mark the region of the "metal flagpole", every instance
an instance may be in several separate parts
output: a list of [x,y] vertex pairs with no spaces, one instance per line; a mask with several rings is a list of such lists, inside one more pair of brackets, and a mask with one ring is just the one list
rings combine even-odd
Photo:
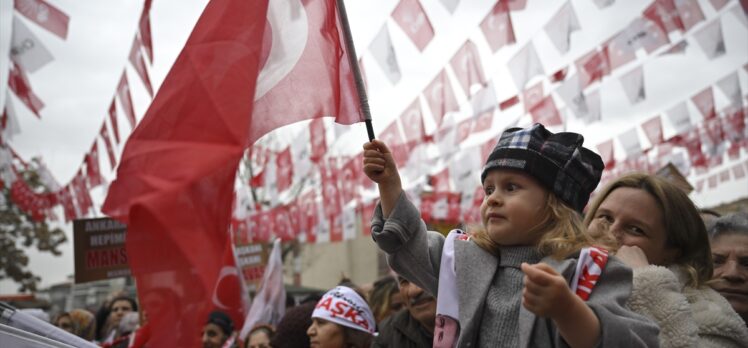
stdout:
[[369,140],[370,141],[375,139],[372,123],[369,105],[364,83],[361,74],[356,53],[348,20],[343,0],[336,0],[339,18],[342,26],[346,48],[355,79],[355,83],[361,108],[364,114],[365,123]]

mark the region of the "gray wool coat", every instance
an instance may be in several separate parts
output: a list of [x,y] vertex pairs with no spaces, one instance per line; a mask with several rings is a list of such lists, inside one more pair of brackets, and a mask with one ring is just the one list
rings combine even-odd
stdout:
[[[379,248],[386,252],[390,266],[398,273],[434,295],[438,293],[439,268],[445,238],[437,232],[428,232],[418,210],[403,193],[398,200],[389,217],[385,220],[382,215],[381,205],[377,205],[372,222],[372,235]],[[587,303],[600,320],[601,332],[599,347],[658,347],[658,326],[650,320],[627,309],[626,303],[631,293],[632,283],[632,270],[614,257],[610,258]],[[498,258],[484,250],[471,241],[455,240],[456,269],[459,297],[459,319],[461,330],[457,347],[477,347],[481,318],[486,295],[498,266]],[[521,305],[518,322],[520,347],[568,347],[549,319],[538,317]],[[576,269],[577,255],[560,261],[547,257],[540,261],[548,264],[570,281]],[[549,331],[542,330],[545,325],[535,325],[545,319]]]

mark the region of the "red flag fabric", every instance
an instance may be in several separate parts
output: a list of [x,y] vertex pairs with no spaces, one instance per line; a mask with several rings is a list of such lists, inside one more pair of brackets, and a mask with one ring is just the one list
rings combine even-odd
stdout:
[[705,19],[703,12],[697,0],[675,0],[674,3],[677,9],[677,12],[683,24],[686,31],[690,30],[692,28],[697,24]]
[[674,0],[657,0],[644,10],[644,16],[658,24],[665,32],[670,32],[678,30],[684,31],[685,27],[675,5]]
[[93,205],[88,186],[86,182],[85,178],[81,169],[79,169],[72,181],[73,192],[79,209],[77,216],[80,217],[86,216]]
[[211,310],[219,309],[229,313],[238,328],[243,321],[241,287],[228,232],[236,170],[247,146],[272,129],[297,121],[336,114],[340,123],[353,123],[362,119],[348,58],[342,44],[342,32],[337,26],[337,10],[333,1],[307,1],[302,4],[273,1],[226,0],[209,2],[146,114],[127,142],[115,180],[110,187],[103,210],[128,224],[127,247],[132,271],[137,280],[138,291],[153,327],[150,345],[157,347],[193,347],[199,345],[199,332]]
[[66,40],[68,30],[69,16],[54,6],[43,0],[16,0],[14,3],[14,8],[26,17],[59,37]]
[[508,9],[506,1],[497,1],[494,7],[486,16],[481,23],[480,27],[491,49],[494,53],[504,46],[516,43],[516,38],[514,32],[509,9]]
[[342,204],[345,205],[352,201],[358,202],[360,200],[359,189],[362,179],[360,174],[363,173],[363,152],[358,155],[352,157],[342,166],[340,174],[341,176],[339,185],[342,198]]
[[729,1],[730,0],[710,0],[711,3],[715,10],[719,10],[726,5]]
[[577,67],[580,80],[580,85],[582,89],[584,89],[595,81],[601,80],[603,76],[610,73],[610,68],[608,64],[607,52],[595,49],[578,59],[577,59],[575,63]]
[[455,111],[459,109],[455,95],[450,81],[445,70],[442,70],[426,88],[423,94],[426,99],[435,122],[438,128],[441,124],[444,116],[446,113]]
[[70,185],[66,185],[57,195],[58,199],[63,208],[64,216],[66,223],[71,221],[77,218],[75,204]]
[[114,136],[115,142],[115,144],[119,144],[120,140],[118,128],[117,116],[115,102],[115,98],[113,98],[108,111],[109,114],[110,124],[112,128],[112,132]]
[[499,103],[499,109],[503,111],[519,103],[520,99],[519,100],[519,96],[516,95],[503,101]]
[[126,73],[127,72],[123,71],[119,84],[117,88],[117,93],[126,116],[131,126],[131,129],[135,127],[136,122],[136,118],[130,91],[129,85],[127,79]]
[[101,174],[99,161],[98,148],[98,144],[95,140],[94,143],[88,154],[85,156],[86,174],[88,179],[89,187],[93,188],[103,184],[104,180]]
[[418,0],[402,0],[392,13],[392,17],[399,25],[417,47],[419,51],[423,51],[425,48],[434,37],[434,30],[426,13]]
[[544,94],[543,89],[543,81],[539,81],[531,87],[526,89],[523,93],[523,99],[526,113],[528,112],[536,106],[543,101]]
[[475,84],[483,84],[486,82],[485,77],[477,48],[472,41],[467,41],[457,52],[450,62],[452,68],[466,95],[471,96],[470,87]]
[[39,112],[44,107],[44,103],[35,95],[27,78],[24,72],[16,63],[12,63],[8,78],[8,86],[10,90],[14,92],[19,99],[38,117],[41,118]]
[[342,210],[342,203],[340,195],[340,191],[338,186],[340,175],[340,171],[337,166],[336,159],[330,159],[322,163],[319,167],[321,179],[322,197],[325,204],[323,204],[323,211],[326,219],[339,216]]
[[311,157],[310,157],[313,162],[318,163],[323,158],[327,151],[326,129],[322,118],[315,118],[310,122],[309,126],[311,149]]
[[298,202],[299,211],[304,215],[300,218],[301,226],[301,230],[304,232],[305,242],[310,243],[316,243],[316,233],[319,222],[319,210],[317,202],[317,190],[312,190],[299,197]]
[[701,113],[705,119],[710,119],[716,117],[716,112],[714,104],[714,99],[711,85],[697,94],[692,97],[691,100],[696,107]]
[[547,126],[561,125],[563,122],[553,99],[550,95],[543,99],[533,107],[530,111],[532,118],[534,123],[540,123]]
[[276,161],[276,183],[278,192],[284,191],[290,187],[293,180],[293,163],[291,153],[291,148],[289,145],[286,149],[277,154]]
[[129,58],[130,63],[132,64],[139,76],[143,82],[150,96],[153,97],[153,89],[150,81],[145,62],[141,52],[141,48],[143,45],[141,42],[140,37],[136,35],[133,42],[130,53]]
[[113,171],[116,166],[116,159],[114,149],[107,129],[106,124],[103,124],[99,134],[104,142],[107,152],[110,165]]
[[376,206],[376,202],[372,200],[372,202],[360,205],[361,212],[360,210],[362,220],[361,222],[362,230],[362,234],[366,236],[371,236],[371,220],[373,219],[374,211]]
[[431,183],[430,183],[433,188],[434,192],[450,192],[450,181],[449,168],[445,167],[444,169],[437,173],[431,176]]
[[462,121],[457,124],[456,128],[455,145],[459,144],[466,140],[471,133],[474,121],[472,117]]
[[604,163],[606,171],[612,169],[615,165],[614,146],[613,139],[611,139],[597,145],[598,151]]
[[399,167],[403,167],[408,160],[409,156],[408,146],[400,129],[397,122],[392,122],[388,127],[379,134],[379,138],[389,146],[396,162]]

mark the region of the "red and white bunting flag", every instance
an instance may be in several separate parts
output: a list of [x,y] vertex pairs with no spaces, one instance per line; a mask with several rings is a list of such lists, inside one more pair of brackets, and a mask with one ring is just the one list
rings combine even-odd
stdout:
[[569,109],[580,119],[585,118],[590,112],[585,96],[580,85],[580,79],[578,74],[570,77],[563,82],[560,87],[556,89],[556,92],[561,98]]
[[[145,298],[163,284],[164,270],[169,271],[169,287],[176,289],[193,289],[187,292],[169,292],[164,301],[181,304],[167,314],[144,305],[155,334],[148,343],[158,347],[197,346],[202,322],[170,319],[164,316],[205,318],[214,308],[227,311],[239,328],[244,319],[242,291],[228,233],[236,171],[247,147],[268,132],[281,126],[303,120],[334,115],[339,123],[349,124],[363,120],[348,55],[344,47],[342,29],[338,27],[337,9],[332,2],[319,0],[302,2],[225,0],[209,2],[143,119],[129,138],[118,169],[117,179],[110,186],[104,209],[108,215],[117,217],[128,224],[127,247],[131,270],[137,279],[138,291]],[[197,210],[201,214],[184,214]],[[174,246],[164,250],[163,245]]]
[[615,166],[615,162],[614,147],[613,139],[611,139],[597,145],[597,149],[603,161],[606,170],[610,170]]
[[632,44],[645,49],[648,54],[650,54],[659,48],[670,43],[670,40],[667,32],[655,21],[645,17],[640,17],[631,22],[627,29],[629,39]]
[[617,137],[622,146],[627,158],[640,154],[642,152],[642,148],[639,140],[639,136],[636,127],[634,127],[624,132]]
[[726,48],[724,40],[720,18],[719,17],[702,27],[699,31],[694,34],[695,39],[704,52],[705,55],[711,60],[726,53]]
[[516,43],[516,39],[513,28],[510,12],[505,1],[497,1],[493,8],[486,16],[481,23],[480,27],[493,53],[494,53],[504,46]]
[[272,235],[280,239],[281,241],[286,242],[296,239],[296,226],[293,226],[287,205],[278,205],[270,211],[271,213]]
[[301,226],[301,232],[303,232],[300,236],[303,242],[310,243],[315,243],[316,241],[317,227],[319,223],[319,206],[317,203],[317,196],[318,198],[317,190],[311,190],[300,196],[298,200],[298,207],[302,215],[300,220]]
[[742,98],[742,92],[737,71],[729,74],[718,81],[717,85],[724,95],[726,96],[730,103],[729,106],[734,109],[741,109],[743,105]]
[[565,80],[569,69],[568,66],[563,68],[562,68],[557,71],[553,73],[550,79],[552,83],[560,82]]
[[610,73],[610,67],[608,64],[608,58],[605,51],[601,51],[596,48],[595,49],[576,60],[575,64],[577,68],[581,89],[584,89],[591,84],[602,79],[602,77]]
[[76,212],[76,208],[73,195],[72,194],[72,186],[69,184],[57,193],[57,198],[63,208],[65,223],[69,222],[77,218]]
[[85,158],[86,172],[90,189],[96,187],[104,183],[104,180],[101,174],[98,151],[98,144],[95,140],[94,143],[88,154],[86,154]]
[[152,65],[153,62],[153,48],[151,31],[150,22],[150,12],[152,0],[145,0],[144,5],[139,23],[139,28],[138,33],[142,39],[142,43]]
[[126,73],[127,72],[123,71],[117,90],[118,97],[125,113],[127,119],[131,125],[131,129],[135,128],[136,118],[130,91],[129,85],[127,79]]
[[457,52],[450,61],[451,66],[466,95],[468,96],[472,95],[470,88],[476,84],[485,84],[486,82],[479,54],[477,48],[473,42],[468,39]]
[[730,180],[730,172],[727,168],[719,173],[719,182],[722,183],[726,182]]
[[614,4],[615,0],[591,0],[594,2],[598,9],[603,9],[608,7]]
[[543,101],[544,95],[543,85],[543,81],[539,81],[534,85],[524,90],[523,95],[523,102],[525,107],[525,111],[528,112],[541,102]]
[[109,161],[111,169],[114,170],[116,166],[117,162],[116,160],[114,148],[107,130],[106,124],[102,124],[102,127],[100,131],[100,136],[104,142],[106,148]]
[[584,98],[587,105],[587,114],[582,117],[582,120],[587,124],[601,120],[601,111],[602,105],[600,93],[600,89],[597,89],[585,94]]
[[380,140],[384,142],[389,146],[403,144],[405,143],[405,141],[397,122],[391,122],[379,135]]
[[440,0],[440,1],[450,14],[454,14],[454,13],[456,9],[459,4],[460,0]]
[[636,60],[636,51],[637,47],[633,43],[637,41],[630,41],[629,32],[626,28],[615,35],[602,45],[604,54],[607,57],[610,70],[615,70],[628,63]]
[[382,70],[391,83],[395,84],[399,82],[402,76],[401,71],[390,36],[387,24],[385,23],[369,46],[369,50]]
[[360,205],[361,225],[361,231],[364,236],[371,236],[371,221],[372,221],[376,205],[375,201],[374,201]]
[[278,192],[284,191],[290,187],[293,180],[293,167],[294,165],[292,161],[291,151],[291,147],[289,145],[288,147],[276,155],[276,183]]
[[527,0],[505,0],[508,4],[509,9],[512,11],[520,11],[525,9],[527,2]]
[[426,137],[423,123],[423,119],[421,105],[419,100],[417,97],[403,112],[400,116],[399,119],[404,130],[405,136],[405,141],[408,143],[414,142],[419,143],[423,141]]
[[284,283],[284,277],[281,240],[275,240],[263,273],[262,279],[259,290],[254,298],[240,331],[239,336],[242,340],[248,340],[249,331],[258,324],[262,324],[277,325],[285,313],[286,305],[286,293]]
[[362,177],[363,169],[363,154],[360,152],[358,156],[353,156],[347,160],[341,169],[341,181],[339,185],[341,190],[342,201],[343,205],[353,202],[359,203],[360,199],[360,195],[359,191],[361,184],[365,177]]
[[736,180],[744,178],[746,175],[744,168],[740,164],[736,164],[738,165],[735,165],[731,168],[732,170],[733,175]]
[[675,135],[680,135],[690,130],[692,126],[687,106],[685,102],[680,102],[666,111],[666,114],[668,118],[670,123],[675,131]]
[[54,6],[43,0],[16,0],[14,3],[14,8],[26,17],[59,37],[66,40],[68,30],[69,16]]
[[694,27],[697,24],[705,19],[703,12],[700,7],[697,0],[674,0],[674,3],[677,9],[678,14],[681,19],[686,32],[687,31]]
[[646,99],[645,85],[644,84],[643,70],[642,66],[638,66],[619,78],[620,81],[627,96],[629,101],[632,105],[640,102]]
[[675,5],[674,0],[656,0],[644,10],[643,15],[654,22],[667,33],[680,30],[680,31],[684,31],[685,27]]
[[72,181],[74,195],[76,200],[78,209],[77,216],[79,218],[86,216],[89,212],[93,205],[88,185],[85,183],[87,182],[81,168],[79,169]]
[[536,105],[536,106],[529,111],[531,115],[534,123],[540,123],[546,126],[554,126],[564,124],[553,99],[551,95],[549,95]]
[[52,61],[54,59],[51,53],[39,39],[19,18],[14,16],[12,24],[12,33],[10,47],[10,59],[22,67],[24,71],[31,73],[35,72]]
[[472,134],[481,132],[491,130],[493,126],[494,115],[494,111],[493,110],[487,111],[480,114],[476,116],[473,116],[474,120],[473,131],[472,129]]
[[661,117],[658,115],[644,122],[641,126],[650,143],[654,147],[663,142],[663,134]]
[[718,183],[718,175],[716,174],[712,174],[714,175],[710,175],[707,180],[709,189],[715,189]]
[[715,10],[719,11],[721,9],[730,1],[728,0],[710,0],[711,3]]
[[16,63],[12,63],[8,78],[8,84],[9,90],[13,91],[16,96],[39,118],[41,118],[39,112],[44,107],[44,103],[39,99],[33,91],[24,71]]
[[466,140],[472,132],[474,119],[471,117],[458,123],[456,129],[455,145],[459,144]]
[[704,119],[710,119],[716,117],[716,113],[713,94],[711,85],[703,90],[692,97],[691,100],[695,106],[701,113]]
[[311,148],[311,160],[317,164],[323,158],[327,151],[326,129],[322,118],[316,118],[311,121],[309,125],[309,129]]
[[355,239],[358,235],[357,224],[357,204],[349,204],[344,207],[341,220],[342,228],[342,240],[351,240]]
[[118,128],[117,114],[116,109],[115,100],[114,96],[109,107],[108,111],[110,123],[112,130],[114,136],[115,144],[119,144],[120,140]]
[[581,29],[578,19],[571,2],[567,0],[544,27],[544,29],[549,38],[556,48],[563,54],[567,53],[570,47],[570,41],[571,33]]
[[339,216],[342,210],[342,198],[340,195],[340,190],[338,184],[340,181],[340,171],[332,158],[319,166],[321,178],[322,198],[325,203],[323,206],[324,215],[326,219],[333,217]]
[[472,109],[472,116],[474,117],[480,114],[487,113],[497,108],[498,102],[494,85],[493,81],[490,81],[487,83],[470,98],[470,102]]
[[439,74],[430,83],[423,92],[423,94],[426,99],[437,128],[441,126],[444,115],[449,112],[457,111],[459,108],[450,80],[445,70],[441,70]]
[[393,12],[392,17],[399,25],[416,46],[421,53],[434,37],[434,30],[426,13],[418,0],[401,0]]
[[532,41],[531,41],[520,50],[510,60],[507,65],[516,87],[518,91],[522,91],[529,80],[538,75],[544,75],[545,73]]
[[153,97],[153,90],[146,66],[145,61],[142,55],[141,50],[142,44],[138,35],[135,36],[131,49],[129,57],[129,61],[133,66],[143,82],[146,89],[151,97]]
[[6,91],[5,107],[2,114],[2,118],[0,120],[0,125],[2,129],[0,133],[2,135],[2,139],[6,140],[6,141],[10,139],[21,132],[17,116],[10,93]]

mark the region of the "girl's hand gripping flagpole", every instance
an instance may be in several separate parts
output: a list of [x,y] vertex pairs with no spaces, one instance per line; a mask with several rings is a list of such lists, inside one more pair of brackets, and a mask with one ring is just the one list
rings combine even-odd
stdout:
[[372,123],[371,115],[364,83],[361,74],[349,24],[343,0],[336,0],[339,15],[339,19],[345,36],[344,40],[355,79],[355,85],[358,93],[360,105],[363,112],[369,141],[371,141],[375,139]]

